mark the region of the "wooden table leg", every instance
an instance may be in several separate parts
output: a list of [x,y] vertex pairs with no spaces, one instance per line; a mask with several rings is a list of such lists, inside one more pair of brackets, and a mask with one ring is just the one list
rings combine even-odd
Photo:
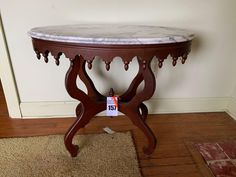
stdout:
[[[78,56],[76,56],[72,61],[71,59],[71,64],[66,76],[66,80],[65,82],[66,88],[68,92],[71,97],[80,101],[82,103],[79,103],[76,109],[76,113],[77,119],[69,129],[65,135],[64,139],[65,145],[67,149],[70,153],[72,157],[73,157],[77,156],[79,148],[78,146],[72,144],[72,141],[74,136],[78,130],[86,125],[91,119],[93,117],[98,113],[106,109],[106,105],[104,100],[105,98],[98,92],[93,84],[93,83],[87,74],[85,68],[85,61],[82,57]],[[86,86],[88,91],[88,94],[86,94],[81,90],[77,88],[76,82],[77,76],[79,76]]]
[[[153,132],[152,131],[145,122],[146,116],[147,118],[148,111],[147,107],[143,104],[143,101],[150,99],[154,93],[156,86],[155,78],[150,66],[151,60],[141,62],[141,59],[139,59],[139,72],[131,84],[131,85],[128,90],[130,90],[130,95],[131,95],[133,96],[130,101],[120,105],[120,111],[127,115],[133,123],[135,125],[141,129],[147,138],[149,143],[147,147],[144,147],[144,153],[146,154],[150,154],[155,150],[156,144],[156,138]],[[144,88],[141,92],[137,93],[136,94],[136,90],[138,86],[141,82],[141,76],[144,82]],[[135,94],[132,92],[135,91]],[[126,93],[126,95],[129,95],[129,94]],[[141,113],[140,111],[141,108]]]
[[[93,117],[98,113],[96,112],[100,112],[104,109],[102,104],[99,105],[99,104],[94,107],[96,107],[95,109],[91,109],[87,107],[83,107],[82,104],[77,105],[80,106],[82,106],[82,110],[80,115],[77,115],[77,119],[69,129],[65,135],[64,141],[67,149],[70,153],[72,157],[76,157],[78,153],[79,149],[80,148],[76,145],[72,144],[72,142],[73,138],[78,130],[86,125],[91,119]],[[100,109],[97,108],[99,107]]]
[[[80,56],[76,56],[75,59],[71,60],[71,64],[66,76],[66,88],[71,97],[80,101],[81,103],[77,106],[76,110],[76,114],[77,118],[76,120],[66,133],[64,141],[67,149],[70,153],[72,157],[77,156],[79,148],[78,146],[72,144],[73,137],[79,129],[83,127],[98,113],[106,109],[106,98],[97,91],[92,81],[87,74],[85,68],[85,60]],[[135,125],[141,129],[148,139],[149,143],[147,147],[143,149],[145,154],[150,154],[154,151],[156,144],[156,138],[151,130],[145,122],[145,120],[148,114],[148,110],[143,101],[148,100],[153,94],[155,90],[155,78],[151,70],[150,65],[151,60],[145,62],[145,66],[139,59],[139,71],[137,75],[132,82],[127,92],[121,96],[121,101],[119,105],[120,111],[127,115]],[[78,75],[83,82],[84,82],[88,90],[88,94],[77,88],[76,81]],[[137,88],[143,80],[145,85],[141,92],[137,94]]]
[[[142,62],[143,61],[139,60],[138,59],[139,67],[140,65],[139,70],[137,74],[131,83],[129,87],[126,92],[119,97],[123,102],[129,102],[136,94],[138,86],[140,85],[143,80],[143,76],[142,71],[143,70],[142,66]],[[142,102],[139,106],[139,109],[141,109],[141,116],[144,121],[146,120],[148,114],[148,110],[145,104],[143,103]]]

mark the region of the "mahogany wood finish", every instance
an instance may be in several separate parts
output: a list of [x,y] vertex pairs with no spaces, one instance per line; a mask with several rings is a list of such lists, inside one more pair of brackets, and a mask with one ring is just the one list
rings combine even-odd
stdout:
[[[191,45],[191,41],[178,43],[141,45],[107,45],[83,44],[60,42],[42,40],[33,38],[32,40],[34,49],[39,60],[42,54],[46,63],[48,62],[48,54],[50,53],[54,56],[56,64],[59,65],[59,57],[63,54],[70,59],[71,64],[66,76],[65,86],[68,92],[71,97],[80,101],[76,109],[76,114],[77,118],[65,135],[65,145],[72,157],[76,156],[79,150],[78,146],[72,144],[73,137],[79,129],[84,127],[96,114],[106,109],[106,96],[104,96],[98,92],[92,81],[86,72],[85,67],[87,63],[89,69],[91,69],[93,60],[98,55],[105,63],[106,70],[109,71],[111,63],[116,56],[120,56],[124,63],[124,69],[128,71],[129,64],[134,57],[138,57],[139,70],[136,76],[131,83],[127,91],[119,97],[119,111],[127,115],[134,125],[136,125],[144,134],[148,140],[148,146],[143,149],[145,154],[151,154],[155,150],[156,144],[156,137],[145,121],[149,111],[143,102],[151,98],[155,90],[156,84],[154,75],[150,67],[150,63],[155,56],[159,62],[159,67],[162,67],[164,61],[169,54],[173,59],[173,66],[176,65],[178,58],[182,58],[182,63],[184,63],[190,50]],[[87,94],[78,88],[77,89],[76,81],[78,75],[87,87],[88,92]],[[135,93],[142,80],[144,83],[144,89],[139,93]]]

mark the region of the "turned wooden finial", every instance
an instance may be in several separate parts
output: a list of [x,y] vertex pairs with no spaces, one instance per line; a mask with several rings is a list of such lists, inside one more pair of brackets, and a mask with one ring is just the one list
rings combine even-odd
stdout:
[[182,57],[182,61],[181,59],[182,64],[184,64],[187,58],[187,54],[184,54]]
[[109,71],[110,69],[110,63],[112,62],[105,61],[106,66],[106,70]]
[[158,59],[159,64],[158,62],[158,65],[160,69],[163,65],[163,63],[164,59]]
[[48,57],[49,51],[46,50],[43,54],[44,60],[47,64],[48,62]]
[[35,50],[35,52],[38,60],[39,59],[41,58],[40,52],[37,50]]
[[172,65],[175,66],[176,66],[178,58],[179,57],[173,57]]
[[62,54],[62,52],[59,52],[55,57],[54,55],[56,65],[58,66],[60,64],[60,60],[59,62],[60,57]]
[[146,61],[144,59],[142,62],[142,67],[145,71],[146,67]]
[[126,71],[128,70],[129,66],[129,62],[127,61],[123,62],[125,63],[124,67]]
[[92,67],[92,60],[87,60],[89,70],[90,69],[91,71]]
[[115,96],[114,95],[114,91],[113,88],[110,88],[109,95],[111,97]]

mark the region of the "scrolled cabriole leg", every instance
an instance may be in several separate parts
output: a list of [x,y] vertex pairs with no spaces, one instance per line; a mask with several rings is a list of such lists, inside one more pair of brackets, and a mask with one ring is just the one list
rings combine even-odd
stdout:
[[77,114],[77,118],[75,122],[73,124],[69,129],[65,135],[64,141],[65,143],[66,149],[68,150],[72,157],[76,157],[79,151],[79,149],[78,145],[76,145],[72,144],[73,138],[78,130],[81,128],[83,128],[90,120],[93,116],[94,115],[88,114],[88,111],[81,105],[83,104],[79,104],[77,108],[77,110],[79,110],[80,111],[75,114]]
[[105,108],[105,104],[101,103],[97,103],[92,104],[94,105],[92,109],[90,105],[84,106],[84,105],[80,103],[77,107],[76,110],[77,119],[75,121],[72,125],[68,130],[66,134],[65,133],[64,142],[67,150],[68,150],[72,157],[76,157],[79,151],[79,147],[76,145],[72,144],[73,138],[78,131],[86,125],[87,125],[92,118],[98,113],[104,110]]
[[[140,72],[142,75],[144,83],[144,89],[133,97],[131,100],[121,107],[121,112],[125,113],[130,119],[134,125],[141,129],[145,136],[147,137],[148,141],[148,146],[143,149],[144,153],[148,155],[153,153],[155,149],[157,140],[154,134],[147,124],[145,122],[146,116],[147,118],[148,111],[147,107],[143,104],[143,101],[150,99],[154,93],[156,85],[155,78],[150,66],[151,60],[147,60],[144,62],[139,62]],[[140,113],[140,108],[141,110],[142,113]]]
[[142,120],[142,117],[138,111],[136,112],[132,111],[134,112],[131,112],[127,113],[127,115],[130,119],[134,125],[135,125],[142,130],[142,131],[147,138],[148,140],[148,145],[144,147],[143,148],[143,152],[148,155],[152,154],[155,149],[157,140],[156,139],[155,135],[154,134],[147,124]]
[[[77,106],[76,110],[76,114],[77,118],[65,135],[64,140],[65,145],[67,150],[68,150],[72,157],[76,157],[80,148],[76,145],[72,144],[73,138],[80,128],[82,128],[98,113],[104,110],[105,110],[106,106],[104,102],[100,102],[97,100],[91,99],[91,97],[78,88],[76,84],[76,80],[78,75],[79,75],[81,79],[82,77],[84,82],[86,82],[86,86],[90,86],[91,82],[89,78],[85,78],[86,74],[83,73],[83,69],[84,61],[76,55],[75,59],[71,60],[71,64],[66,76],[65,84],[67,91],[71,97],[80,101],[81,103]],[[92,92],[90,93],[95,93],[96,91]],[[93,85],[91,85],[92,89]],[[93,94],[90,96],[94,96]]]
[[[76,56],[81,62],[79,70],[79,76],[81,80],[82,80],[86,87],[88,92],[88,96],[91,97],[92,97],[98,100],[105,100],[105,97],[97,91],[97,90],[93,82],[87,73],[85,67],[86,67],[86,63],[87,61],[80,55],[81,56]],[[89,63],[93,62],[91,61],[93,60],[89,60]]]

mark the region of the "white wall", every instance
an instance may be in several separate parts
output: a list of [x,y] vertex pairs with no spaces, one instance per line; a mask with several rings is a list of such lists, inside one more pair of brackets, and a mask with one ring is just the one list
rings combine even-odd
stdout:
[[232,95],[233,98],[236,99],[236,84],[235,87],[234,91]]
[[[162,69],[157,71],[157,68],[154,69],[157,74],[157,90],[153,98],[187,99],[204,98],[226,98],[231,97],[235,83],[232,79],[236,74],[235,68],[236,61],[234,52],[236,24],[235,20],[236,14],[235,8],[236,4],[235,0],[157,0],[99,0],[73,0],[69,1],[63,0],[26,0],[22,1],[14,0],[0,0],[1,13],[15,76],[20,98],[22,103],[52,102],[56,101],[63,102],[72,100],[67,94],[64,88],[64,75],[70,63],[65,59],[61,60],[61,64],[58,68],[52,59],[47,65],[42,61],[37,61],[36,57],[33,51],[30,38],[26,34],[30,28],[37,26],[83,23],[116,23],[145,24],[178,27],[194,31],[198,37],[194,42],[192,51],[185,65],[178,64],[174,69],[171,65],[171,60],[166,61]],[[111,86],[118,87],[117,91],[124,91],[132,77],[128,77],[131,72],[134,75],[137,69],[136,65],[131,65],[131,70],[127,73],[123,72],[123,67],[122,62],[118,61],[111,64],[111,72],[107,79],[112,80],[118,80],[109,84],[103,81],[101,76],[95,72],[102,70],[102,75],[106,72],[103,65],[98,63],[99,67],[97,70],[92,72],[92,76],[101,92],[106,93]],[[124,77],[128,80],[119,79]],[[115,74],[119,72],[119,77]],[[122,67],[114,67],[121,65]]]

